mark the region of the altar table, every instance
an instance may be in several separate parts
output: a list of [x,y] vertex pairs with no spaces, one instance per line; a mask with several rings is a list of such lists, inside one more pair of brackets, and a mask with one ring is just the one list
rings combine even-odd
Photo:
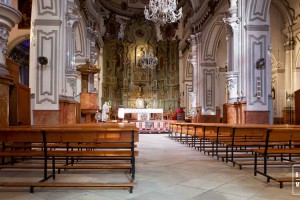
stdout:
[[150,120],[151,114],[161,114],[161,119],[163,119],[163,109],[154,109],[150,108],[146,109],[130,108],[119,108],[118,111],[118,117],[124,119],[125,114],[128,113],[135,113],[139,114],[137,116],[138,120]]

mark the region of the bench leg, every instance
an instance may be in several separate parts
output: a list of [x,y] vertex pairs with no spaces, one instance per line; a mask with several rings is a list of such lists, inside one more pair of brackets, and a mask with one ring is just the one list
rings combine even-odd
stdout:
[[226,145],[226,163],[228,163],[228,145]]
[[129,192],[132,193],[133,191],[133,187],[130,187],[130,188]]
[[32,186],[30,186],[30,193],[33,193],[34,191],[34,187]]
[[52,174],[54,180],[55,178],[55,158],[53,155],[52,160]]
[[212,156],[213,158],[215,153],[214,152],[214,148],[215,142],[213,140],[212,145]]
[[258,175],[257,174],[257,154],[255,151],[255,155],[254,166],[254,176]]

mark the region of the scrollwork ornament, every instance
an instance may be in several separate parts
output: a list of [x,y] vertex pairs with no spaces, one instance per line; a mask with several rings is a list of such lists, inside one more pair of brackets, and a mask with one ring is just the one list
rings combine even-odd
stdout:
[[291,37],[285,36],[285,41],[284,46],[286,51],[289,51],[294,50],[296,43],[296,42],[294,38],[295,37]]
[[191,65],[195,66],[197,65],[197,61],[196,56],[192,56],[192,57],[188,59],[188,63],[193,64]]
[[228,97],[231,98],[232,96],[230,95],[233,95],[233,90],[236,86],[236,79],[230,79],[227,81],[227,85],[228,91],[227,90],[228,94]]
[[81,17],[77,15],[74,9],[70,8],[66,14],[65,17],[66,17],[67,25],[68,27],[72,27],[74,23],[79,21],[81,18]]
[[223,19],[224,23],[229,25],[231,28],[233,33],[235,33],[239,32],[239,28],[240,20],[238,17],[232,17],[228,18],[225,18]]
[[188,41],[193,45],[197,45],[201,43],[202,41],[202,33],[198,32],[200,33],[197,33],[193,35],[190,36],[190,38],[188,38]]
[[234,17],[237,15],[238,9],[236,6],[229,9],[229,11],[230,15]]
[[5,56],[7,52],[7,44],[9,33],[7,29],[2,27],[0,29],[0,49]]

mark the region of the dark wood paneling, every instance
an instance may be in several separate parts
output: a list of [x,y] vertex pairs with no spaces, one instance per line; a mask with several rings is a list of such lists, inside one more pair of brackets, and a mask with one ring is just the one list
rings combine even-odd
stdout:
[[12,87],[10,91],[9,104],[9,125],[30,125],[31,121],[30,108],[30,88],[22,84],[18,83]]

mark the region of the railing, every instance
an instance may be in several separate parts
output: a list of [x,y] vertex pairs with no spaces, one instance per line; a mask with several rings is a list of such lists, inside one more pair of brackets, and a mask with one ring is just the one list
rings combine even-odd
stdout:
[[168,133],[168,123],[170,122],[163,120],[147,120],[143,121],[130,121],[135,123],[137,128],[139,129],[139,133]]

